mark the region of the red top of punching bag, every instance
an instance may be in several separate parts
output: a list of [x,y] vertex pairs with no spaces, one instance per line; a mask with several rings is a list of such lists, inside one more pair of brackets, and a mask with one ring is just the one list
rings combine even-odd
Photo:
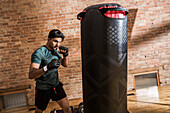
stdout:
[[[124,18],[125,16],[125,11],[108,11],[110,10],[106,11],[107,12],[103,14],[106,16],[112,18]],[[118,5],[114,6],[107,6],[101,7],[98,9],[109,8],[107,9],[112,8],[122,8],[122,6],[116,6]]]
[[86,13],[89,9],[98,9],[102,15],[103,15],[110,18],[118,18],[122,19],[120,18],[125,18],[128,13],[128,10],[124,8],[120,5],[118,4],[113,3],[109,4],[102,4],[90,6],[86,8],[80,13],[77,15],[77,19],[81,20],[85,17]]
[[124,18],[125,16],[125,11],[107,11],[107,12],[103,14],[106,16],[112,18]]

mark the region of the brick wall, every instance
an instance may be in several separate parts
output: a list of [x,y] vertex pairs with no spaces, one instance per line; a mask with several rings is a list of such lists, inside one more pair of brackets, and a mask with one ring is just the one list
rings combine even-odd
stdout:
[[[88,6],[101,3],[118,3],[130,10],[130,14],[128,16],[129,35],[128,71],[135,70],[155,67],[159,68],[160,80],[163,85],[170,84],[170,40],[169,36],[170,24],[168,9],[170,6],[170,2],[167,0],[132,0],[134,1],[128,0],[82,0],[1,0],[0,3],[0,77],[0,89],[3,89],[12,87],[16,87],[24,85],[31,85],[31,89],[27,90],[27,95],[29,99],[29,104],[34,104],[34,92],[35,84],[34,80],[28,79],[28,74],[30,62],[30,58],[33,51],[42,45],[46,43],[47,36],[49,31],[54,28],[58,28],[65,34],[66,38],[63,45],[69,47],[69,67],[66,68],[60,67],[59,71],[61,80],[65,84],[64,88],[65,88],[68,95],[69,99],[77,98],[81,98],[82,94],[81,69],[81,56],[80,33],[80,22],[77,18],[76,15]],[[129,74],[129,89],[133,88],[132,76],[133,75]]]
[[[132,4],[136,4],[130,8],[132,8],[138,9],[137,10],[134,26],[133,24],[133,27],[132,32],[129,37],[129,48],[128,53],[129,51],[128,60],[128,70],[130,71],[135,70],[139,70],[150,69],[154,68],[159,70],[160,81],[161,85],[163,85],[170,84],[170,37],[169,33],[170,29],[170,18],[169,20],[170,13],[168,13],[168,7],[170,6],[170,2],[158,0],[157,1],[153,0],[148,0],[150,1],[137,1]],[[128,85],[132,88],[128,87],[133,89],[132,83],[133,85],[131,73],[130,75],[129,73],[129,81],[131,81],[132,82]],[[130,21],[129,24],[131,23]]]

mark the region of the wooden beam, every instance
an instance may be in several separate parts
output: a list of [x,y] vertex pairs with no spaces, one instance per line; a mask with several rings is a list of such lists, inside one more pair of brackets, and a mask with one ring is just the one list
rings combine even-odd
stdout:
[[151,67],[153,68],[148,68],[135,70],[130,70],[129,69],[128,74],[130,74],[142,73],[147,72],[155,71],[159,70],[159,67]]
[[31,87],[30,85],[25,85],[27,86],[21,86],[8,88],[4,89],[0,89],[0,95],[2,95],[4,93],[10,92],[8,93],[13,92],[22,91],[28,89],[32,88]]

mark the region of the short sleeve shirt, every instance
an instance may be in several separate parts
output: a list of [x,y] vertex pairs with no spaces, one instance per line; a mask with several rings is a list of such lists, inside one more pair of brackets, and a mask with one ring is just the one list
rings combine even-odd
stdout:
[[[31,63],[36,63],[40,64],[40,67],[38,68],[42,68],[50,63],[53,59],[57,59],[58,60],[62,57],[56,49],[55,52],[56,54],[57,52],[57,56],[55,53],[55,56],[51,50],[49,50],[45,45],[39,48],[32,54],[31,59]],[[48,90],[56,86],[56,84],[57,86],[59,82],[58,75],[58,69],[52,69],[54,70],[50,70],[45,73],[41,76],[39,78],[35,79],[36,81],[36,88],[43,90]]]

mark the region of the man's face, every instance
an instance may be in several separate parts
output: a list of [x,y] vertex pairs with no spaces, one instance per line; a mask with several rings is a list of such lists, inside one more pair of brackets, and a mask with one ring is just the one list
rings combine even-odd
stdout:
[[48,43],[50,48],[55,50],[56,49],[57,49],[62,41],[62,38],[51,38],[53,39],[48,39]]

